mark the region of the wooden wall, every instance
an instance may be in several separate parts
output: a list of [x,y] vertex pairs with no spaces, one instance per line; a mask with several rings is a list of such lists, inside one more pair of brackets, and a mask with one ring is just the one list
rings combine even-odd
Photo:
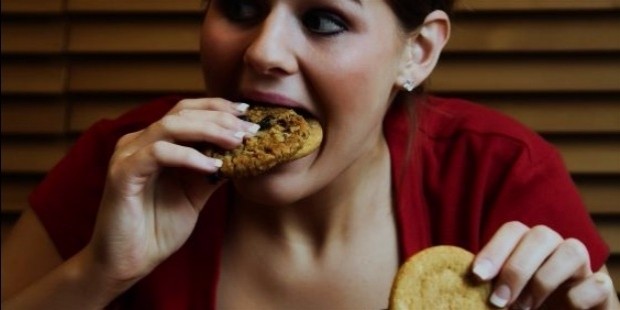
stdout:
[[[113,117],[138,104],[161,94],[177,93],[195,95],[201,92],[202,84],[197,48],[201,0],[2,0],[1,39],[1,111],[2,237],[4,237],[19,214],[27,205],[27,195],[53,164],[61,158],[80,132],[99,118]],[[601,233],[611,247],[613,253],[608,265],[619,288],[620,278],[620,20],[620,0],[463,0],[454,21],[453,36],[441,63],[431,80],[431,88],[438,93],[473,99],[510,114],[536,130],[560,149]]]

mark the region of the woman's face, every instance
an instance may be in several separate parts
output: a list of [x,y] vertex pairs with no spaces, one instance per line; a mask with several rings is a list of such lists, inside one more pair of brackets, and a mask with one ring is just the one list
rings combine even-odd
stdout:
[[201,38],[201,56],[208,95],[251,104],[256,102],[288,106],[307,111],[318,119],[325,131],[321,148],[312,155],[284,165],[263,176],[236,182],[238,186],[244,186],[244,192],[259,199],[269,198],[274,203],[289,203],[315,192],[335,180],[354,163],[377,147],[382,135],[382,121],[390,100],[396,89],[395,82],[402,62],[406,38],[399,27],[395,16],[386,2],[378,0],[213,0],[209,5],[203,24]]

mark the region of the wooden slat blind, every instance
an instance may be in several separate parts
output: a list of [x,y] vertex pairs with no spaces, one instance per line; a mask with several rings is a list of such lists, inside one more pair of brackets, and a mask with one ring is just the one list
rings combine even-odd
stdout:
[[[553,52],[562,53],[620,51],[620,20],[617,16],[617,12],[601,13],[594,19],[588,14],[561,14],[553,13],[522,15],[472,14],[456,17],[451,39],[447,47],[447,51],[454,52],[496,53],[501,52],[509,53],[522,52]],[[608,35],[595,35],[603,33]]]
[[72,12],[115,13],[175,13],[179,12],[188,13],[196,13],[200,11],[203,1],[201,0],[64,0],[68,2],[67,9]]
[[620,8],[620,1],[616,0],[590,0],[586,1],[578,0],[505,0],[501,1],[489,0],[467,0],[456,2],[459,10],[468,11],[527,11],[532,12],[549,10],[558,11],[596,10],[612,10]]
[[529,55],[525,56],[507,55],[457,55],[447,54],[438,66],[431,80],[431,86],[435,91],[450,92],[603,92],[620,92],[620,80],[618,76],[620,69],[620,60],[617,56],[609,55],[579,55],[577,60],[574,55]]
[[60,135],[65,133],[66,125],[67,110],[64,103],[61,99],[44,97],[45,98],[34,98],[3,98],[1,109],[1,122],[3,134],[19,135],[56,134]]
[[33,94],[48,95],[54,94],[59,95],[65,91],[65,77],[66,65],[62,59],[57,57],[26,57],[22,59],[11,57],[2,58],[1,78],[0,82],[3,95],[8,94],[20,94],[29,95]]
[[40,54],[61,53],[65,44],[64,40],[65,22],[61,17],[40,17],[36,18],[7,18],[3,20],[2,25],[1,45],[3,54]]
[[196,53],[198,49],[199,37],[198,37],[201,21],[201,16],[189,17],[185,16],[175,17],[169,17],[162,23],[162,18],[152,17],[143,18],[129,17],[119,17],[112,19],[105,17],[82,19],[76,20],[71,23],[68,50],[73,53],[91,53],[95,54],[108,53],[147,54],[176,53]]
[[[2,0],[2,67],[1,71],[2,119],[2,235],[8,232],[17,215],[27,206],[27,196],[50,168],[64,155],[79,133],[101,118],[111,118],[156,96],[173,93],[199,97],[203,88],[198,53],[198,37],[201,21],[202,0]],[[432,90],[443,95],[469,98],[512,116],[540,133],[559,149],[602,235],[610,245],[612,256],[608,264],[616,283],[620,282],[620,129],[620,0],[461,0],[454,21],[452,38],[429,85]]]
[[203,88],[203,82],[198,57],[193,56],[169,56],[164,58],[150,57],[120,57],[112,61],[101,58],[80,58],[72,62],[69,69],[69,80],[68,91],[80,93],[87,92],[131,93],[142,92],[190,92],[199,93]]
[[64,0],[2,0],[1,3],[2,14],[51,14],[56,15],[62,13],[64,10]]

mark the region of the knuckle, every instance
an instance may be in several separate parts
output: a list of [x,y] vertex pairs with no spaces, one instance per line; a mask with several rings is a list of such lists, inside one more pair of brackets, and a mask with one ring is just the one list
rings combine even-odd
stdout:
[[129,151],[125,151],[117,145],[117,147],[115,151],[112,155],[109,161],[108,170],[110,177],[114,177],[118,175],[118,172],[123,171],[127,161],[128,161],[131,154]]
[[540,296],[544,296],[552,292],[559,284],[552,281],[551,278],[541,273],[537,272],[533,277],[531,281],[532,292],[538,299]]
[[235,116],[229,113],[221,112],[216,112],[216,119],[217,119],[222,123],[220,124],[226,127],[233,128],[238,126],[239,119]]
[[128,156],[132,154],[132,149],[131,144],[137,139],[139,135],[142,131],[131,133],[123,136],[117,141],[114,148],[114,152],[111,157],[110,161],[116,160],[119,158],[123,158]]
[[167,148],[167,143],[166,143],[163,141],[155,141],[151,146],[149,150],[153,157],[158,158],[160,157],[166,152]]
[[180,110],[185,109],[192,106],[194,100],[193,99],[185,98],[179,101],[175,107],[175,110]]
[[547,226],[543,225],[538,225],[530,229],[529,235],[535,240],[541,243],[545,243],[549,242],[560,243],[562,239],[560,235],[556,232]]
[[508,261],[504,266],[501,272],[501,277],[505,283],[518,284],[523,284],[527,282],[527,276],[528,270],[526,266],[522,264],[512,261]]
[[178,117],[176,114],[169,114],[162,117],[162,118],[157,124],[166,130],[172,127],[177,123]]
[[210,137],[216,137],[223,136],[224,134],[224,129],[219,126],[217,126],[214,124],[209,122],[204,124],[204,130],[202,133],[204,137],[203,138],[207,139]]
[[573,238],[569,238],[564,240],[560,246],[561,250],[564,251],[566,256],[570,257],[589,258],[589,253],[586,247],[580,240]]
[[529,228],[528,226],[519,221],[512,221],[505,223],[502,228],[506,230],[515,232],[524,231],[528,230]]
[[130,133],[124,135],[120,137],[116,144],[117,149],[118,148],[126,145],[135,139],[141,131],[136,132]]

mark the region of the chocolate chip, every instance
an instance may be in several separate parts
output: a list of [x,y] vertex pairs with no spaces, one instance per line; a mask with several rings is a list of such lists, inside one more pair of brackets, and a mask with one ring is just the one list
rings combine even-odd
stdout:
[[272,127],[273,116],[269,115],[268,115],[259,122],[258,122],[261,131],[264,130],[268,129]]

